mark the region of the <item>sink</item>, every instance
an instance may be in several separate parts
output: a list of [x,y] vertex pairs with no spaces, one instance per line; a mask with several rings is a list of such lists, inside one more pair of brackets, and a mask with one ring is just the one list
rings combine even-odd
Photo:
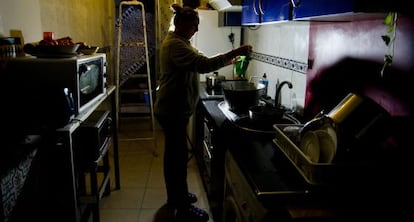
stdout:
[[252,120],[247,113],[241,114],[239,113],[237,114],[231,111],[225,101],[223,101],[218,104],[219,108],[227,118],[231,122],[238,128],[245,132],[250,132],[255,134],[266,135],[270,135],[273,137],[275,133],[275,129],[273,127],[274,124],[301,124],[301,122],[291,114],[287,111],[283,113],[282,117],[279,119],[274,121],[270,121],[263,124],[263,122],[258,123],[258,122]]
[[275,130],[273,127],[274,124],[291,124],[295,125],[297,124],[301,124],[299,120],[292,115],[288,113],[284,113],[282,117],[274,122],[270,122],[266,124],[262,123],[258,124],[254,121],[251,120],[250,117],[246,116],[242,118],[240,118],[232,122],[236,125],[236,126],[244,130],[257,133],[271,134],[275,134]]

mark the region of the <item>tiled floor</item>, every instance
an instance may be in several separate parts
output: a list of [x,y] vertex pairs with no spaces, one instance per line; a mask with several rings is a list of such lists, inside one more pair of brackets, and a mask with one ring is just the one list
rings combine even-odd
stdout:
[[[152,135],[147,120],[138,120],[136,121],[120,121],[119,134],[120,141],[119,146],[120,176],[121,190],[116,190],[112,189],[111,194],[102,198],[100,205],[100,217],[102,222],[163,222],[174,221],[171,217],[171,213],[164,205],[166,202],[166,192],[163,177],[163,135],[159,127],[156,127],[156,141],[150,140],[130,140],[137,137],[147,137]],[[195,158],[191,158],[188,164],[188,177],[189,191],[197,195],[198,201],[195,205],[210,212],[207,199],[198,170]],[[112,178],[111,185],[114,189],[115,183]],[[209,222],[213,221],[211,218]]]

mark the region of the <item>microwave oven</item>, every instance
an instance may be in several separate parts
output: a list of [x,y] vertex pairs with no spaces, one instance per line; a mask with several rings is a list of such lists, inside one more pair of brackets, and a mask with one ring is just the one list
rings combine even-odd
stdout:
[[21,131],[27,131],[24,133],[35,133],[40,130],[55,130],[67,124],[81,113],[86,111],[106,94],[107,85],[106,80],[106,54],[102,53],[98,53],[91,55],[85,55],[68,58],[38,58],[30,56],[18,57],[8,60],[5,64],[3,68],[5,72],[2,76],[3,86],[1,96],[8,118],[7,123],[9,128]]

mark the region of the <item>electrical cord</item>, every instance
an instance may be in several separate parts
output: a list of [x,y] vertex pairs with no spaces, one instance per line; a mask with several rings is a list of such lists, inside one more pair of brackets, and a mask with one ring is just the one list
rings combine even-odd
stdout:
[[230,41],[232,45],[232,49],[236,48],[234,46],[234,39],[235,41],[234,37],[234,33],[232,32],[228,35],[229,41]]

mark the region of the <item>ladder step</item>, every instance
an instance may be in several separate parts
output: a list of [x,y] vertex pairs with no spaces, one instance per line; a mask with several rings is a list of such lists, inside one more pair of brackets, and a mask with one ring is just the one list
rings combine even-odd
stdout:
[[122,42],[121,41],[120,46],[129,47],[133,47],[138,46],[145,47],[145,42]]
[[133,58],[121,58],[118,60],[125,62],[133,62],[142,63],[146,62],[146,59],[141,57],[135,57]]
[[150,91],[147,89],[122,89],[121,87],[120,92],[121,93],[129,94],[142,93]]
[[128,75],[124,75],[123,78],[127,79],[136,78],[148,78],[148,74],[126,74]]
[[126,114],[139,113],[150,113],[150,111],[151,111],[149,106],[145,106],[147,105],[144,103],[142,103],[146,105],[141,105],[137,103],[135,104],[121,104],[119,108],[119,112],[122,113]]

